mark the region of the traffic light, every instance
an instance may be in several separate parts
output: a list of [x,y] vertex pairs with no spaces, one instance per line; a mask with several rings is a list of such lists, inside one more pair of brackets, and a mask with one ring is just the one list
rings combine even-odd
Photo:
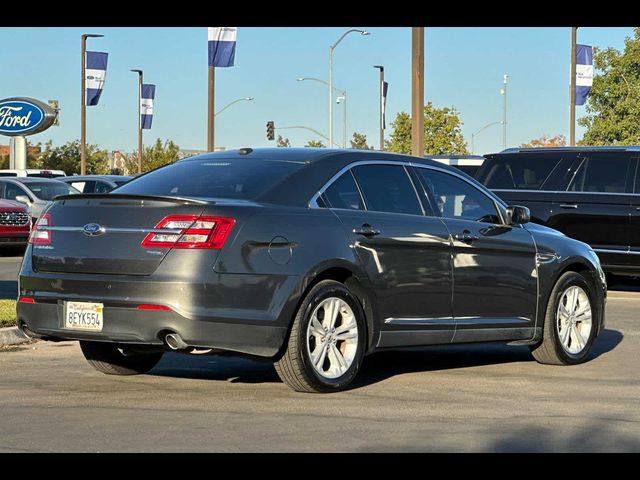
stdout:
[[275,138],[275,129],[274,122],[272,121],[268,121],[266,125],[266,129],[267,137],[268,140],[274,140]]

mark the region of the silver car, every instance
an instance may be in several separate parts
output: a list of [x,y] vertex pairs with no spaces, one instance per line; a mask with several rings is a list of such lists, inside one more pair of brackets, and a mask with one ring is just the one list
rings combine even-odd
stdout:
[[0,198],[4,199],[17,201],[26,205],[32,218],[36,220],[56,196],[80,193],[77,189],[61,181],[47,178],[25,177],[0,178]]

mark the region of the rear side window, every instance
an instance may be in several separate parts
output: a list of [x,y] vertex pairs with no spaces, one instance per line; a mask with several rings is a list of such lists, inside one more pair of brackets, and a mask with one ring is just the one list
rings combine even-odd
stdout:
[[565,175],[566,171],[560,166],[564,163],[562,157],[555,155],[520,154],[522,155],[496,156],[488,159],[476,178],[490,189],[521,190],[535,190],[555,188],[551,186],[553,179],[558,180],[558,175]]
[[83,193],[94,193],[95,189],[95,181],[76,181],[74,182],[70,182],[70,185],[77,189],[78,190]]
[[349,209],[360,210],[364,210],[362,199],[350,170],[342,175],[327,188],[324,193],[324,199],[326,204],[331,208]]
[[352,168],[352,170],[364,197],[365,202],[369,211],[422,215],[422,211],[414,188],[403,166],[385,165],[364,165]]
[[300,163],[273,160],[262,160],[254,158],[207,158],[179,161],[135,178],[118,188],[117,193],[128,194],[159,195],[193,197],[212,197],[242,199],[254,199],[279,183],[302,167]]
[[105,193],[110,191],[115,187],[113,187],[109,184],[105,182],[99,181],[97,181],[95,187],[95,193]]
[[627,180],[631,159],[627,157],[614,156],[603,156],[601,157],[593,156],[583,160],[572,181],[569,187],[569,191],[584,192],[625,193],[626,189]]

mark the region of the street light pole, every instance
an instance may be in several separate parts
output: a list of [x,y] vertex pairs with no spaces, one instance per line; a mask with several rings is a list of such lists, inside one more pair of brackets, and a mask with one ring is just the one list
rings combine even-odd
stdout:
[[571,77],[570,82],[570,146],[575,146],[575,125],[576,103],[576,54],[577,32],[577,27],[572,27],[571,36],[571,64],[570,73]]
[[503,95],[503,113],[502,117],[503,135],[503,149],[506,149],[507,141],[507,93],[508,75],[504,73],[503,80],[503,87],[500,91],[501,95]]
[[[332,85],[330,88],[340,95],[336,101],[336,103],[340,103],[342,100],[344,109],[343,112],[343,148],[346,148],[347,128],[347,94],[346,90],[342,90]],[[329,83],[326,81],[318,78],[312,77],[300,77],[295,80],[299,82],[309,80],[318,82],[323,84],[329,87]]]
[[472,133],[471,148],[471,152],[472,156],[475,152],[474,147],[474,141],[476,136],[486,129],[494,125],[497,125],[503,123],[499,121],[495,121],[497,122],[492,122],[484,126],[476,132]]
[[131,69],[132,72],[138,73],[138,174],[142,173],[142,163],[143,141],[143,136],[141,114],[141,99],[143,79],[143,71],[138,69]]
[[217,116],[220,114],[225,110],[231,106],[239,102],[244,101],[253,101],[255,97],[242,97],[244,98],[239,98],[229,103],[222,108],[217,112],[213,115]]
[[214,97],[215,95],[215,67],[209,65],[208,70],[208,114],[207,137],[207,150],[210,152],[214,152],[215,119],[214,109],[215,101]]
[[379,90],[379,134],[380,150],[383,151],[384,149],[384,127],[383,110],[383,106],[384,98],[383,100],[384,78],[384,66],[380,65],[376,65],[373,67],[379,69],[379,83],[380,81]]
[[333,53],[335,49],[342,40],[350,33],[357,32],[364,36],[371,34],[365,30],[355,29],[351,29],[342,34],[342,35],[335,43],[330,46],[329,51],[329,83],[328,87],[329,97],[329,139],[330,145],[333,145],[333,92],[332,94],[333,86]]
[[81,175],[86,175],[86,46],[87,38],[98,38],[104,36],[100,34],[82,34],[81,37],[81,123],[80,146]]

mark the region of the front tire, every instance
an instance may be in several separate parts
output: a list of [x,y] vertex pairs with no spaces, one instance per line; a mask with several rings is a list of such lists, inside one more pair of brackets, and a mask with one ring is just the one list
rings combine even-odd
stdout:
[[305,297],[296,314],[284,353],[274,365],[279,377],[290,387],[298,392],[320,393],[335,392],[345,389],[357,375],[364,356],[366,333],[366,324],[363,310],[359,302],[344,284],[330,280],[324,280],[315,285]]
[[575,365],[585,361],[593,344],[597,330],[595,308],[593,289],[583,276],[575,272],[566,272],[558,280],[549,298],[543,331],[543,341],[537,346],[532,348],[532,354],[539,363],[557,365]]
[[163,356],[163,352],[159,352],[141,353],[130,351],[115,344],[99,342],[85,341],[80,341],[80,345],[82,352],[89,364],[97,370],[103,373],[113,375],[132,375],[146,373],[152,369],[160,360]]

